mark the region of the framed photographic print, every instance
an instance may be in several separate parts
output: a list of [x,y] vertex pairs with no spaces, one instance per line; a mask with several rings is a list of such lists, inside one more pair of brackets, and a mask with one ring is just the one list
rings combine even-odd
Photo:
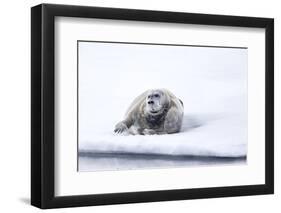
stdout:
[[31,8],[31,111],[31,204],[41,208],[52,208],[190,199],[265,194],[272,194],[274,190],[274,154],[273,150],[274,128],[274,20],[269,18],[244,17],[142,10],[44,4]]

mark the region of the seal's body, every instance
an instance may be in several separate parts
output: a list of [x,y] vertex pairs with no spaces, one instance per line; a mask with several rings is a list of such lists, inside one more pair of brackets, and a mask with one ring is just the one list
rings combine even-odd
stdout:
[[115,128],[114,132],[118,133],[127,132],[131,134],[151,135],[152,134],[167,134],[176,133],[180,131],[182,125],[183,115],[184,113],[183,102],[179,99],[176,96],[166,89],[156,89],[154,90],[149,90],[143,93],[136,98],[130,106],[126,112],[125,119],[117,124]]

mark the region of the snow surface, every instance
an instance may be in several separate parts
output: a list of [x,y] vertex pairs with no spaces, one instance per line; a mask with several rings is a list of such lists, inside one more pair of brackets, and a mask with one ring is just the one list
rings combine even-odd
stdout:
[[[79,42],[79,153],[137,153],[175,155],[213,156],[222,157],[242,157],[247,155],[247,49],[198,47],[151,45],[121,44],[86,42]],[[167,88],[184,102],[185,112],[182,130],[180,133],[168,135],[149,135],[143,136],[113,134],[115,124],[122,120],[127,108],[136,96],[150,88]]]

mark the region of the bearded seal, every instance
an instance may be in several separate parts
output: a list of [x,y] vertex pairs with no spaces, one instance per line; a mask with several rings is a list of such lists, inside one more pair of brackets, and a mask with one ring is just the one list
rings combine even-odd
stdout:
[[115,125],[114,133],[127,133],[135,135],[144,135],[163,134],[167,134],[178,133],[181,129],[184,112],[183,102],[172,93],[166,89],[155,89],[151,90],[148,90],[143,93],[137,97],[129,107],[125,115],[125,119]]

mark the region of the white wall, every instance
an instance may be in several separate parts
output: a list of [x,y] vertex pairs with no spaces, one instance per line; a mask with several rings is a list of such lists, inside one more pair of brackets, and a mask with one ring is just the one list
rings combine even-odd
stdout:
[[[0,20],[1,24],[1,35],[0,92],[1,101],[0,110],[0,127],[1,131],[0,138],[2,148],[0,156],[1,160],[0,197],[1,202],[0,209],[1,212],[13,211],[28,212],[35,212],[40,211],[33,207],[29,206],[30,186],[30,7],[42,2],[37,0],[21,1],[1,1],[1,16]],[[280,167],[281,157],[280,134],[278,131],[281,126],[280,114],[281,102],[280,96],[281,86],[281,76],[279,72],[280,66],[279,60],[281,48],[279,40],[281,33],[281,17],[279,1],[270,0],[258,1],[232,0],[233,1],[218,0],[206,1],[198,0],[194,1],[182,0],[163,1],[159,0],[137,0],[133,1],[128,0],[118,1],[110,0],[104,1],[82,0],[78,1],[70,0],[56,0],[51,1],[45,0],[46,3],[77,4],[99,6],[163,10],[218,14],[253,16],[270,17],[275,17],[275,66],[276,73],[275,80],[276,84],[275,93],[276,110],[275,117],[275,156],[275,169],[276,173],[275,178],[275,195],[258,196],[181,201],[139,204],[105,206],[52,210],[58,212],[90,212],[94,211],[105,212],[147,212],[151,210],[158,212],[215,212],[253,212],[257,211],[264,212],[278,212],[277,209],[281,207],[280,201],[281,195],[281,171]]]

